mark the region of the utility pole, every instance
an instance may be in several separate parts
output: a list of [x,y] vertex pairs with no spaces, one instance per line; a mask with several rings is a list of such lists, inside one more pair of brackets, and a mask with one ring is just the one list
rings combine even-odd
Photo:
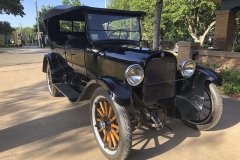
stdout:
[[40,41],[40,37],[39,32],[40,34],[39,29],[39,22],[38,13],[37,0],[35,0],[36,11],[36,15],[37,19],[36,17],[37,21],[37,25],[38,29],[37,35],[38,43],[39,47],[41,47]]
[[158,49],[159,45],[160,29],[161,11],[162,13],[163,0],[156,0],[155,12],[154,23],[154,29],[153,44],[153,49]]

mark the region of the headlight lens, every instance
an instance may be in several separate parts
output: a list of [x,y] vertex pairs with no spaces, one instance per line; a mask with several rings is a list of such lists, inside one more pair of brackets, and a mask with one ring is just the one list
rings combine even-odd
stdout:
[[143,68],[139,65],[137,64],[133,64],[135,65],[131,65],[126,69],[125,73],[125,77],[127,81],[131,86],[135,86],[139,85],[142,81],[144,77],[144,72]]
[[183,76],[188,78],[192,76],[195,71],[195,69],[196,65],[194,61],[190,59],[188,59],[184,61],[180,66],[180,71]]

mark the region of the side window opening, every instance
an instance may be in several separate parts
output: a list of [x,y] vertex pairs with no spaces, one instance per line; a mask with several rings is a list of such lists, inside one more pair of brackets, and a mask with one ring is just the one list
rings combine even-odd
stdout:
[[60,32],[85,32],[85,22],[81,21],[73,21],[61,20],[59,21],[60,25]]

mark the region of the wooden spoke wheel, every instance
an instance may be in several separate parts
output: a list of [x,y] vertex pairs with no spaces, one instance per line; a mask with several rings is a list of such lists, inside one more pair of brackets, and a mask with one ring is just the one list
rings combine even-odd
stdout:
[[94,93],[91,99],[90,108],[91,106],[91,121],[94,135],[99,147],[104,155],[109,159],[126,159],[130,152],[132,143],[131,126],[127,110],[124,107],[117,104],[112,100],[107,91],[100,87]]
[[205,85],[204,96],[204,101],[203,106],[201,112],[199,112],[198,117],[194,120],[182,120],[185,124],[192,128],[199,130],[208,130],[214,127],[219,121],[221,117],[223,108],[222,98],[217,87],[212,83],[208,83]]
[[101,100],[94,105],[98,106],[96,108],[96,126],[94,127],[97,127],[102,140],[105,144],[105,147],[107,147],[112,150],[113,150],[117,147],[119,140],[119,128],[116,115],[115,114],[112,108],[108,102],[106,101],[101,101]]
[[49,63],[47,65],[46,76],[47,84],[50,95],[54,96],[55,98],[57,96],[58,92],[58,91],[55,87],[52,82],[52,78],[51,71]]

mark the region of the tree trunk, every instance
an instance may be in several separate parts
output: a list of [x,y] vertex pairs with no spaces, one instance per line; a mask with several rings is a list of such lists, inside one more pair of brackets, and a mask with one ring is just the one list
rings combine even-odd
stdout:
[[154,29],[153,44],[153,49],[158,49],[159,45],[160,28],[161,12],[162,12],[163,0],[156,0],[155,12],[154,23]]
[[202,36],[198,37],[197,37],[196,33],[194,34],[195,33],[191,33],[192,38],[196,41],[194,42],[200,42],[200,44],[201,46],[204,42],[204,40],[206,36],[214,25],[215,25],[216,21],[215,21],[213,22],[212,22]]

